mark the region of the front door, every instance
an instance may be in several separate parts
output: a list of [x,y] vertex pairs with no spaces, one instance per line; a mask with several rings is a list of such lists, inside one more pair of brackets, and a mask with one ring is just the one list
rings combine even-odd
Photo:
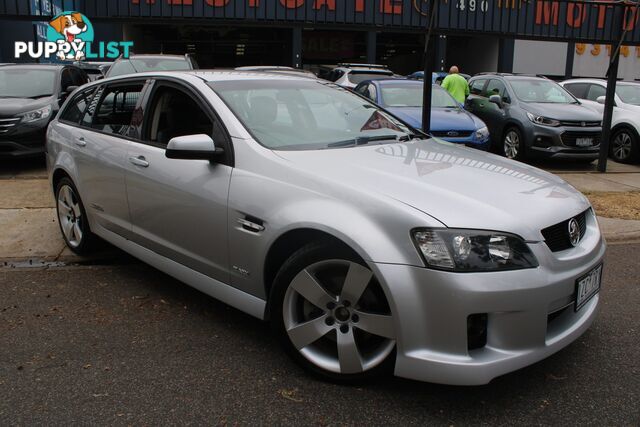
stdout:
[[218,280],[228,283],[227,214],[227,201],[229,185],[233,168],[222,161],[168,159],[165,154],[167,143],[174,137],[195,134],[209,134],[217,145],[224,146],[226,136],[216,118],[207,105],[196,93],[175,83],[157,81],[151,93],[146,109],[141,142],[133,143],[127,155],[126,185],[132,224],[133,241],[157,253]]

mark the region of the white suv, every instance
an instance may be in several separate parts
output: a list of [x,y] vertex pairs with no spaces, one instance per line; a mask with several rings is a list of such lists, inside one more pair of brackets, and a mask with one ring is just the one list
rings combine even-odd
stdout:
[[341,63],[329,73],[327,79],[334,82],[339,85],[348,88],[355,88],[361,81],[393,77],[396,75],[384,65],[366,64],[359,64]]
[[[615,103],[612,121],[612,129],[610,149],[610,155],[615,161],[627,163],[640,161],[640,82],[618,82],[616,86]],[[586,105],[603,114],[607,83],[603,79],[572,79],[559,83],[566,89]]]

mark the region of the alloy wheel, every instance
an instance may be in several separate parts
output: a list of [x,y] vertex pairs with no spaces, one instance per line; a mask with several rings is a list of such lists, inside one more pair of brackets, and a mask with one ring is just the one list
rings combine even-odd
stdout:
[[335,259],[317,262],[305,268],[296,275],[287,289],[284,297],[283,310],[284,327],[291,342],[300,354],[316,366],[331,372],[342,374],[355,374],[367,371],[381,364],[393,350],[395,343],[395,335],[392,316],[383,291],[368,268],[352,261]]
[[612,151],[613,157],[617,160],[626,160],[630,157],[632,150],[632,137],[628,132],[622,131],[615,136],[612,146]]
[[79,200],[74,191],[69,185],[62,185],[58,192],[57,204],[58,218],[64,235],[69,245],[74,248],[80,246],[83,237],[82,224],[83,218]]
[[506,157],[510,159],[514,159],[518,157],[519,152],[520,148],[520,138],[517,132],[511,129],[505,136],[504,143],[504,153]]

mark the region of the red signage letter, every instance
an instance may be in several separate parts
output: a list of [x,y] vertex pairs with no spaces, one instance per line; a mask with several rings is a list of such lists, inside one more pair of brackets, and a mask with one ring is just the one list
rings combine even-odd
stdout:
[[323,6],[325,6],[330,10],[334,11],[336,7],[335,4],[335,0],[314,0],[313,8],[317,10],[318,9],[319,9]]
[[303,5],[304,4],[304,0],[280,0],[280,3],[286,8],[291,9],[299,7]]
[[396,3],[392,0],[380,0],[380,9],[382,13],[387,14],[402,14],[402,4],[400,3]]
[[580,27],[583,23],[586,17],[586,11],[583,4],[579,3],[569,3],[567,7],[567,24],[571,27],[575,28]]
[[549,25],[552,17],[553,20],[553,25],[558,25],[559,3],[555,1],[551,2],[547,1],[538,1],[536,4],[536,16],[535,21],[536,25]]

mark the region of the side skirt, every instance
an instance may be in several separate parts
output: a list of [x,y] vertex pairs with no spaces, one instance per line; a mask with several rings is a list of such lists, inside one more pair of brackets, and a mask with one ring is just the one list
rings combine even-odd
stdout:
[[167,274],[210,296],[261,320],[265,320],[266,301],[244,292],[187,267],[122,237],[102,227],[98,226],[94,232],[102,238],[133,256]]

